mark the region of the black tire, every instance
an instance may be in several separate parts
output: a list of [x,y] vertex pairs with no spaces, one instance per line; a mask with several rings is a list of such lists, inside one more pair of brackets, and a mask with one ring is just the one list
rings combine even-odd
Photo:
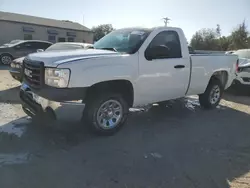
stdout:
[[[10,65],[11,61],[12,63],[13,57],[9,54],[2,54],[0,57],[0,63],[4,65]],[[10,59],[11,60],[7,63],[4,63],[2,59],[3,58],[5,57]]]
[[[201,106],[206,109],[211,109],[216,107],[219,103],[221,99],[223,91],[223,87],[219,79],[215,78],[212,78],[209,83],[207,87],[205,92],[203,94],[199,95],[199,101]],[[213,90],[216,87],[218,87],[219,91],[220,91],[218,95],[218,100],[214,100],[214,102],[211,101],[211,97]]]
[[[129,111],[128,103],[126,102],[122,96],[122,95],[115,93],[104,93],[102,94],[93,96],[86,101],[86,106],[83,115],[83,119],[85,123],[89,126],[90,130],[99,135],[102,135],[107,136],[112,135],[122,128],[127,118]],[[119,122],[117,125],[111,128],[103,128],[99,123],[97,118],[97,114],[99,109],[105,102],[109,101],[110,100],[118,101],[120,104],[123,112]]]

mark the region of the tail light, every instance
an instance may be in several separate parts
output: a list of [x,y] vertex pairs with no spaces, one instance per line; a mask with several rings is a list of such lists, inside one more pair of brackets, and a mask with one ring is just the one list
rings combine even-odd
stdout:
[[239,72],[239,59],[237,59],[236,64],[236,72]]

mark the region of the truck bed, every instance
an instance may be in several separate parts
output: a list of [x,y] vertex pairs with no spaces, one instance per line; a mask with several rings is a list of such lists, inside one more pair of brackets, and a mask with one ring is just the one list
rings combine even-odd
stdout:
[[229,87],[235,78],[236,66],[236,64],[238,57],[234,55],[216,54],[192,54],[191,56],[190,54],[191,69],[191,73],[189,89],[188,90],[187,95],[199,94],[203,93],[206,89],[207,84],[203,83],[208,83],[214,71],[226,70],[227,72],[227,80],[225,85],[225,89]]

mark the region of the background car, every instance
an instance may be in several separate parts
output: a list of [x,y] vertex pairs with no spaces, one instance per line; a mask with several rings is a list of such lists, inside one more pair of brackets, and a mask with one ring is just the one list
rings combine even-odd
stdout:
[[238,73],[237,71],[236,76],[235,84],[247,85],[250,86],[250,49],[240,49],[242,50],[238,50],[232,54],[238,55],[239,59]]
[[7,65],[11,63],[13,59],[14,59],[25,56],[31,53],[37,52],[38,49],[47,49],[50,45],[51,47],[52,43],[46,41],[32,40],[14,40],[9,43],[3,44],[5,45],[0,46],[0,63]]
[[[62,42],[60,43],[56,43],[47,48],[45,51],[65,50],[78,49],[85,49],[92,48],[93,46],[92,44],[86,43],[78,43],[66,42]],[[23,61],[25,57],[25,56],[13,60],[10,66],[12,66],[11,67],[10,71],[9,71],[13,78],[21,82],[22,80],[22,67]],[[42,49],[37,49],[37,52],[41,52],[44,50]]]
[[59,50],[64,50],[79,49],[84,49],[93,48],[93,44],[85,43],[69,42],[58,42],[60,43],[56,43],[51,46],[47,49],[46,50],[46,51]]
[[232,54],[236,52],[237,51],[226,51],[225,54]]

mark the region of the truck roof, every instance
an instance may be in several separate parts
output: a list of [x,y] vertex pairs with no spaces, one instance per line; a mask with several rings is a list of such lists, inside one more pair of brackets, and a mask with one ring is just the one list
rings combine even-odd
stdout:
[[181,30],[181,28],[176,27],[172,27],[160,26],[149,28],[145,27],[141,27],[139,26],[137,27],[130,27],[118,29],[119,30],[133,29],[137,30],[135,29],[146,30],[151,31],[161,29],[168,29]]
[[153,27],[153,29],[171,29],[178,30],[182,28],[174,27],[169,27],[163,26],[159,26],[157,27]]

